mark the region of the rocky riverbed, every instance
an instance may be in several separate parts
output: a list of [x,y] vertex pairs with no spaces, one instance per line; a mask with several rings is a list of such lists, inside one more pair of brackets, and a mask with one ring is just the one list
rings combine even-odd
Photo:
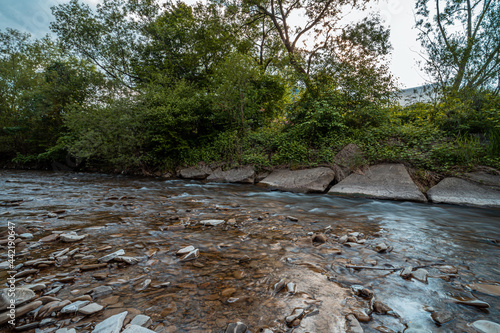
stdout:
[[[15,226],[15,282],[18,304],[15,325],[9,325],[8,313],[0,314],[3,331],[50,332],[253,332],[497,332],[500,315],[500,211],[413,203],[398,203],[275,192],[246,185],[223,185],[184,181],[70,173],[0,171],[0,225],[4,230],[0,238],[0,280],[5,281],[12,275],[8,271],[8,224]],[[10,301],[7,282],[0,298],[4,310]]]

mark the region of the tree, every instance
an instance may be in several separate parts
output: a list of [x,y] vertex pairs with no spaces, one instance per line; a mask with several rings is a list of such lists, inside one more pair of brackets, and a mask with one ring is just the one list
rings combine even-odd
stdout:
[[420,32],[420,40],[427,54],[425,65],[426,69],[442,87],[450,87],[454,92],[463,91],[469,92],[485,88],[496,88],[497,94],[500,87],[500,0],[418,0],[416,6],[418,19],[416,25]]
[[[285,51],[290,64],[305,83],[310,89],[313,76],[317,73],[325,70],[324,63],[339,63],[348,60],[343,51],[343,45],[348,44],[365,54],[370,54],[376,57],[382,57],[388,54],[390,49],[388,30],[382,27],[378,16],[370,16],[356,24],[341,23],[345,13],[351,10],[360,10],[364,9],[369,0],[356,1],[350,0],[243,0],[243,9],[248,15],[246,24],[259,21],[265,18],[270,21]],[[306,19],[305,23],[294,24],[293,17],[301,13]]]

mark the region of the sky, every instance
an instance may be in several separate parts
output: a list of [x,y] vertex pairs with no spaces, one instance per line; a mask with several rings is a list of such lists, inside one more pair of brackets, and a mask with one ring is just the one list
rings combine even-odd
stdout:
[[[391,41],[393,48],[391,63],[390,67],[393,73],[397,77],[401,88],[409,88],[419,86],[427,82],[427,76],[420,69],[416,61],[421,59],[421,48],[417,38],[417,32],[413,28],[415,20],[413,15],[415,0],[381,0],[375,7],[391,30]],[[0,29],[4,30],[8,27],[32,34],[36,39],[50,32],[49,26],[53,18],[50,7],[61,3],[65,3],[70,0],[0,0]],[[83,0],[83,2],[94,5],[102,1],[100,0]],[[192,4],[193,0],[187,2]]]

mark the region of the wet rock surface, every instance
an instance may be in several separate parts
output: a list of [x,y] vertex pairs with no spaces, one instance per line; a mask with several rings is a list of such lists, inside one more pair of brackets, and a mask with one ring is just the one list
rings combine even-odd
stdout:
[[[193,181],[171,181],[103,175],[7,172],[12,182],[0,182],[5,190],[0,196],[0,201],[17,196],[26,198],[0,216],[0,226],[12,221],[18,226],[16,266],[17,285],[31,295],[18,308],[16,327],[31,332],[252,332],[479,332],[483,329],[493,329],[498,314],[499,262],[484,259],[500,255],[496,240],[500,239],[500,230],[493,228],[491,221],[500,220],[497,211],[475,211],[437,206],[427,216],[428,206],[406,203],[382,203],[375,201],[347,199],[275,192],[245,186],[204,184]],[[5,312],[0,314],[0,331],[14,331]],[[61,235],[85,236],[68,244]],[[428,283],[421,283],[417,277],[422,273]],[[8,234],[0,228],[0,242]],[[8,260],[5,249],[0,263]],[[437,228],[431,226],[435,219],[440,221]],[[1,270],[0,277],[5,280],[7,273]],[[19,237],[29,233],[34,237]]]
[[478,206],[486,206],[500,208],[500,190],[497,188],[492,188],[486,185],[481,185],[462,179],[451,177],[450,178],[446,178],[430,189],[427,193],[430,201],[437,203],[444,203],[465,205]]
[[335,172],[329,168],[323,167],[303,170],[276,170],[258,184],[266,186],[272,189],[276,189],[286,191],[308,193],[323,193],[335,178]]

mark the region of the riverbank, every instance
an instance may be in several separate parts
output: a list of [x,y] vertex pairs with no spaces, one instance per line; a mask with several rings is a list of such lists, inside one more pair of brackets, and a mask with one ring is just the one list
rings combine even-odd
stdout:
[[314,194],[309,195],[271,191],[250,185],[223,184],[79,173],[54,173],[11,171],[0,171],[2,191],[0,201],[5,209],[0,221],[15,223],[17,228],[16,260],[19,288],[32,288],[34,295],[26,290],[26,306],[37,307],[18,319],[18,326],[25,326],[27,332],[53,332],[62,328],[79,332],[93,332],[99,324],[111,318],[124,327],[132,320],[144,319],[143,325],[156,332],[233,332],[237,322],[242,322],[252,332],[381,332],[413,331],[426,332],[481,332],[472,325],[481,320],[493,321],[500,315],[498,262],[500,233],[498,212],[484,209],[434,205],[432,209],[419,203],[351,199]]

